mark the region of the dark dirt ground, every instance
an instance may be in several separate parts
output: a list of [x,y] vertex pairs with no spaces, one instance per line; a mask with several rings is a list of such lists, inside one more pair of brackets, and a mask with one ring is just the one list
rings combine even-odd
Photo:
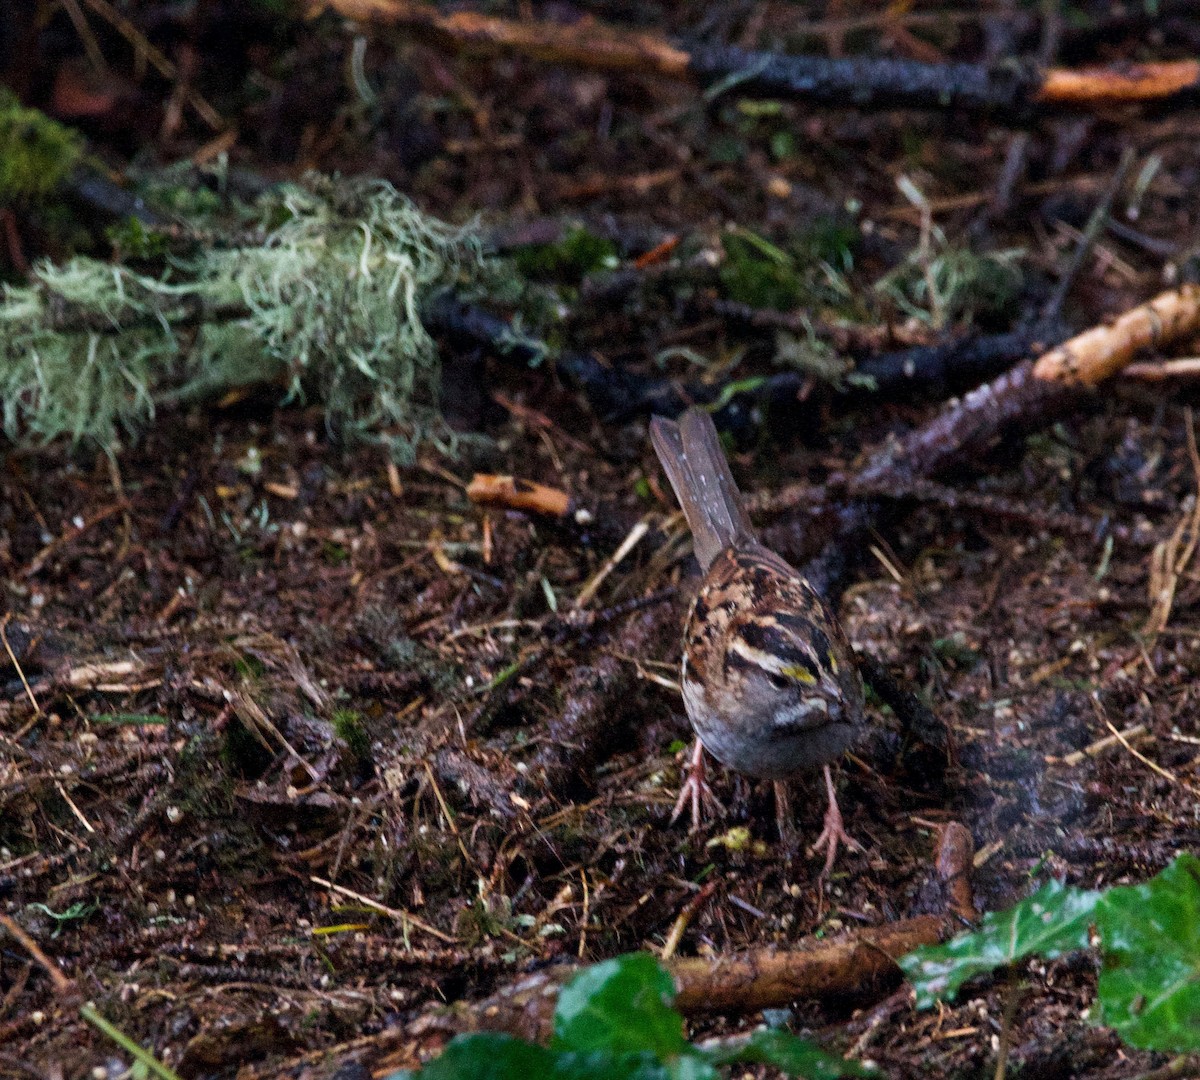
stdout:
[[[659,947],[702,881],[717,888],[688,924],[679,953],[728,952],[941,909],[932,861],[938,825],[961,820],[976,841],[975,900],[981,911],[1011,904],[1045,873],[1090,887],[1145,879],[1200,836],[1196,681],[1200,578],[1184,569],[1165,631],[1147,637],[1151,555],[1187,515],[1198,486],[1186,443],[1188,387],[1124,381],[1069,419],[958,469],[955,487],[1018,500],[1024,518],[904,501],[856,563],[839,606],[850,637],[924,695],[953,734],[954,760],[944,774],[901,746],[888,714],[841,770],[842,807],[867,852],[843,854],[822,902],[815,861],[780,857],[769,788],[712,771],[729,817],[694,837],[668,824],[688,729],[674,679],[680,624],[696,575],[640,421],[602,422],[553,377],[490,357],[463,424],[490,437],[453,459],[431,450],[393,475],[379,450],[332,443],[318,410],[275,408],[274,394],[162,416],[117,462],[84,450],[6,451],[0,477],[0,549],[10,658],[0,658],[0,904],[107,1018],[187,1076],[329,1076],[351,1059],[370,1071],[386,1063],[370,1039],[440,1001],[479,999],[539,963]],[[918,229],[895,177],[918,175],[945,232],[1026,249],[1030,274],[1050,282],[1069,260],[1074,235],[1057,221],[1085,217],[1127,145],[1161,160],[1142,197],[1133,240],[1106,234],[1084,265],[1066,312],[1082,328],[1161,289],[1166,243],[1176,266],[1200,232],[1193,195],[1200,167],[1194,108],[1149,109],[1043,121],[1030,128],[1028,186],[993,220],[984,213],[1015,133],[988,120],[931,115],[830,113],[782,105],[798,152],[773,161],[767,133],[654,78],[577,73],[518,59],[466,60],[388,38],[370,45],[367,67],[392,104],[373,125],[355,111],[344,73],[352,37],[336,20],[311,26],[217,2],[183,10],[145,2],[128,12],[238,127],[232,160],[279,178],[311,166],[388,176],[434,214],[507,226],[569,215],[621,232],[705,234],[731,221],[771,236],[855,198],[883,246],[911,249]],[[992,1076],[1003,1033],[1021,1077],[1132,1077],[1164,1059],[1128,1050],[1081,1018],[1095,990],[1093,961],[1082,957],[981,983],[956,1006],[918,1015],[905,998],[798,1003],[795,1026],[902,1076]],[[994,19],[917,4],[896,30],[870,6],[766,4],[637,8],[645,26],[832,50],[841,19],[863,16],[840,45],[849,52],[973,59],[1038,46],[1034,17],[996,5]],[[30,100],[79,123],[109,160],[187,158],[210,137],[191,115],[163,130],[170,85],[136,77],[118,37],[100,36],[113,68],[90,116],[71,115],[63,82],[79,77],[82,49],[62,11],[8,70]],[[0,949],[0,1076],[119,1075],[122,1055],[83,1021],[28,953],[9,938]],[[818,424],[734,457],[736,474],[753,493],[823,476],[936,411],[934,402],[825,408]],[[639,310],[588,307],[586,292],[570,322],[571,342],[640,368],[673,343],[726,357],[738,342],[727,326],[658,297]],[[556,523],[471,505],[463,487],[476,468],[562,486],[592,520]],[[1200,18],[1166,16],[1107,35],[1067,34],[1059,56],[1070,63],[1183,49],[1200,38]],[[566,617],[581,587],[643,517],[652,528],[591,601],[594,624]],[[783,554],[801,563],[821,545],[796,510],[759,518]],[[1145,729],[1123,745],[1062,761],[1110,733],[1107,724]],[[802,830],[821,828],[816,777],[796,800]],[[595,17],[629,26],[632,5],[587,5]],[[702,1021],[695,1034],[744,1029],[754,1016]],[[741,825],[760,846],[719,842]],[[1045,527],[1051,511],[1074,518],[1077,528]],[[786,36],[801,15],[816,28]]]

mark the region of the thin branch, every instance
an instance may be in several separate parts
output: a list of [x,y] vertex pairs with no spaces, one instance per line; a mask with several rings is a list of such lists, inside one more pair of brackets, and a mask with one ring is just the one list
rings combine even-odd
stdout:
[[605,71],[633,71],[678,79],[692,78],[717,93],[725,90],[836,107],[982,110],[1003,120],[1018,121],[1046,108],[1095,109],[1122,102],[1162,100],[1200,87],[1200,62],[1189,60],[1079,69],[1052,68],[1040,74],[1033,65],[934,64],[892,59],[849,59],[785,55],[717,45],[686,46],[648,33],[618,30],[587,19],[573,24],[501,19],[466,11],[443,13],[431,5],[405,0],[308,0],[310,18],[331,11],[361,23],[404,27],[443,47],[479,53],[518,53],[541,61]]

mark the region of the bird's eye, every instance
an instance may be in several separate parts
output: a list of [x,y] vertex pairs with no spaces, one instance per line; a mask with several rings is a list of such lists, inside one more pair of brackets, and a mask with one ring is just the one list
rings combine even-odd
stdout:
[[786,676],[773,672],[769,672],[767,677],[772,686],[779,690],[786,690],[792,685],[790,680]]

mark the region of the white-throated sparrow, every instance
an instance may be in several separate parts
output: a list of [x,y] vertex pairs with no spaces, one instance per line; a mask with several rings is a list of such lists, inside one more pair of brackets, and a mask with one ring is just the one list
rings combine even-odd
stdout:
[[709,414],[693,407],[677,423],[655,416],[649,425],[653,444],[688,521],[704,580],[690,610],[684,632],[681,683],[686,710],[699,740],[672,821],[691,798],[693,827],[699,822],[701,798],[712,799],[703,780],[703,748],[727,766],[750,776],[775,781],[781,833],[790,840],[791,825],[784,782],[805,771],[823,766],[829,802],[822,833],[811,850],[826,850],[825,874],[832,866],[839,843],[858,846],[845,832],[829,765],[848,748],[864,725],[863,689],[854,654],[834,614],[805,579],[784,560],[759,542],[744,508]]

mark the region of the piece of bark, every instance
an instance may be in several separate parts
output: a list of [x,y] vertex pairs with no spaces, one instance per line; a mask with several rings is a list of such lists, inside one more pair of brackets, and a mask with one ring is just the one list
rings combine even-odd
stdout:
[[571,510],[571,498],[565,491],[513,476],[476,473],[465,490],[469,500],[479,505],[500,507],[559,518],[565,517]]
[[973,922],[976,918],[970,875],[972,870],[975,850],[974,840],[969,830],[961,822],[953,821],[945,825],[940,838],[936,864],[937,871],[945,886],[949,912],[968,923]]

